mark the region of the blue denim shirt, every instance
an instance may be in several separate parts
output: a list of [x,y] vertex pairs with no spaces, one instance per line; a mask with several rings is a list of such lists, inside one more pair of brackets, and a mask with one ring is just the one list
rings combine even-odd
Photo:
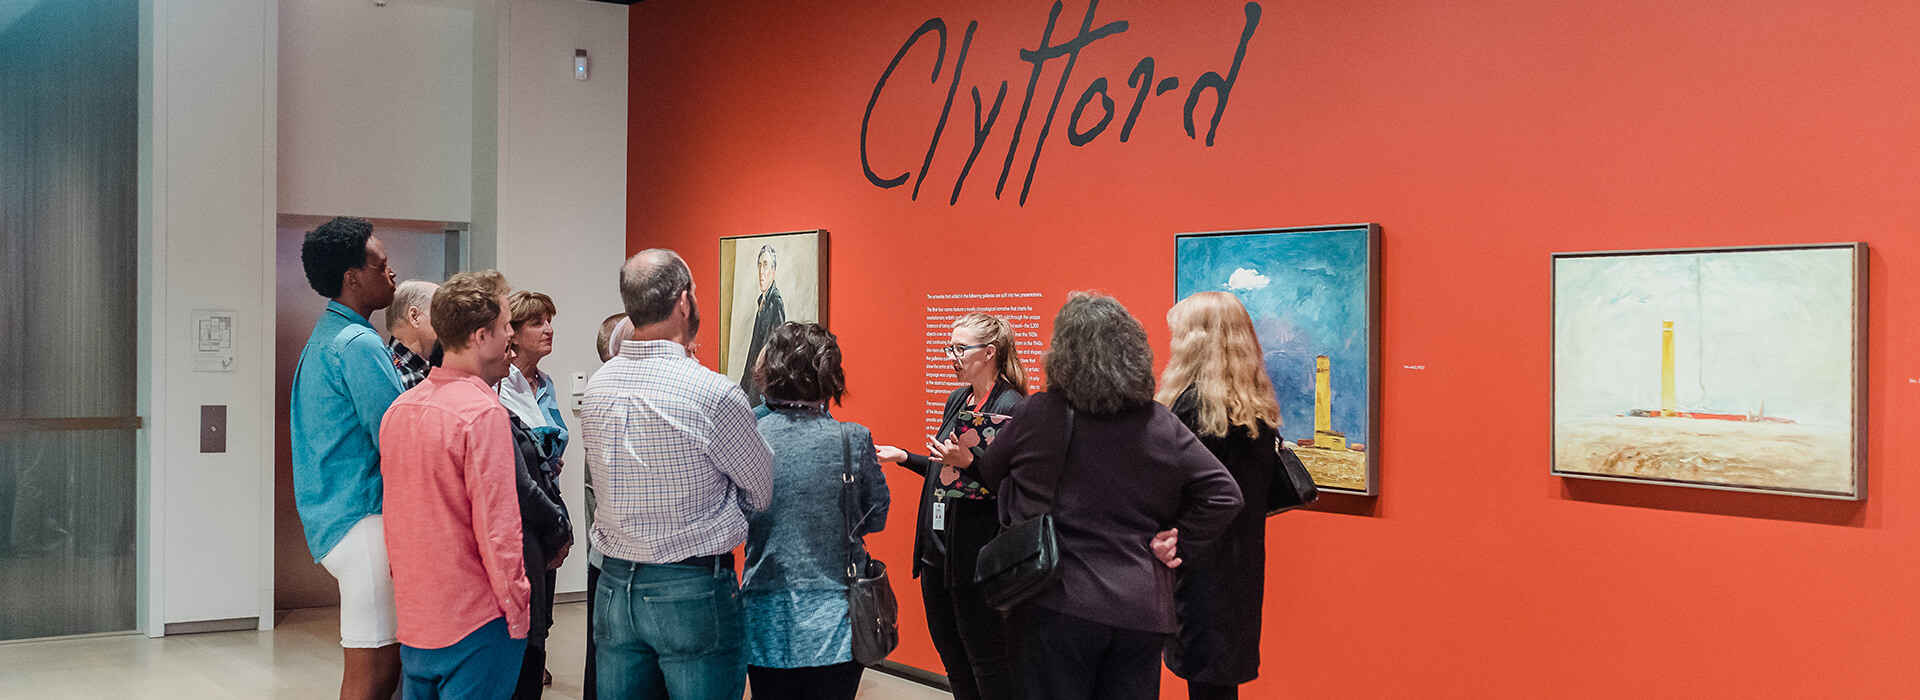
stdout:
[[382,483],[379,468],[378,435],[383,414],[402,391],[402,385],[385,345],[369,321],[341,303],[329,301],[302,353],[293,380],[289,410],[293,477],[296,503],[311,553],[318,562],[344,537],[352,526],[367,515],[382,513]]

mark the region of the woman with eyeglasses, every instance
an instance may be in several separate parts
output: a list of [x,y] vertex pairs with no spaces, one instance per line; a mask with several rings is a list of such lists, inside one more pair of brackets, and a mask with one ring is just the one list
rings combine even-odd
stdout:
[[552,625],[558,570],[570,552],[572,527],[557,484],[568,435],[558,404],[553,379],[537,365],[553,351],[553,322],[558,307],[547,294],[522,290],[508,296],[512,357],[508,376],[496,384],[496,391],[511,416],[521,472],[519,490],[521,499],[527,576],[531,589],[528,643],[514,700],[527,700],[541,697],[546,678],[545,663],[548,634]]
[[998,504],[974,465],[986,454],[987,440],[978,429],[961,430],[961,413],[1008,415],[1027,396],[1026,376],[1015,351],[1012,327],[1003,319],[983,313],[970,313],[953,322],[950,344],[944,349],[962,386],[948,395],[939,431],[927,441],[928,455],[912,453],[888,444],[874,448],[880,462],[902,464],[924,478],[914,549],[913,575],[920,579],[931,638],[941,658],[956,700],[997,700],[1019,697],[1003,617],[989,608],[973,579],[977,552],[999,532]]

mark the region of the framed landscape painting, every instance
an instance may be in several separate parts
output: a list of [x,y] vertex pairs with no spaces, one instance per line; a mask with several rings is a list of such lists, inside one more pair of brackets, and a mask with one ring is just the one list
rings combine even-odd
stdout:
[[1864,498],[1864,397],[1867,269],[1865,243],[1555,254],[1553,258],[1553,473],[1560,476],[1617,480],[1855,500]]
[[1230,291],[1248,308],[1281,411],[1281,430],[1322,490],[1365,495],[1377,494],[1379,225],[1375,224],[1344,225],[1176,235],[1176,300],[1203,291]]
[[785,321],[826,323],[825,291],[827,230],[807,231],[728,237],[720,239],[719,361],[721,372],[741,385],[752,406],[763,402],[751,375],[752,362],[757,358],[769,332]]

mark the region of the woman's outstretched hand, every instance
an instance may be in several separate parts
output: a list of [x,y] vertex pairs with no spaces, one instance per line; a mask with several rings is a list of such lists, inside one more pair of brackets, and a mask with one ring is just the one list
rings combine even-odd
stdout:
[[966,468],[972,464],[973,456],[971,450],[958,444],[954,439],[950,438],[940,442],[930,438],[926,441],[932,460],[938,461],[947,466],[958,468]]
[[891,445],[875,445],[876,460],[882,463],[896,464],[907,460],[907,453],[899,448]]

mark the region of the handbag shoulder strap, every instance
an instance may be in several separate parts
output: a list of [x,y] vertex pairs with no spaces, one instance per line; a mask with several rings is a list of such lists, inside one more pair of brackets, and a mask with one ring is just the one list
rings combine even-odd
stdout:
[[848,445],[850,437],[845,423],[841,422],[838,426],[843,468],[840,501],[843,518],[846,541],[846,573],[849,582],[857,579],[859,572],[858,561],[860,550],[864,549],[862,542],[856,533],[859,521],[854,514],[856,500],[855,487],[856,475]]

